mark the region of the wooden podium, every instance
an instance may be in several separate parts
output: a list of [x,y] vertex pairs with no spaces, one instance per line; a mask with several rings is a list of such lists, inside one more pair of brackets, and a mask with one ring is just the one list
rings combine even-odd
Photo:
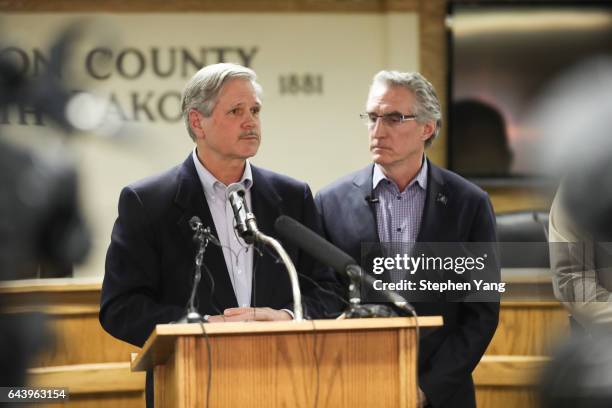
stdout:
[[[156,407],[206,408],[208,372],[207,337],[211,350],[212,375],[209,407],[334,407],[417,407],[415,338],[415,320],[411,318],[376,318],[378,319],[322,320],[295,322],[216,323],[203,325],[207,336],[202,333],[202,325],[194,324],[158,325],[138,355],[132,361],[132,371],[141,371],[154,368]],[[442,317],[419,317],[419,327],[434,327],[442,325]]]

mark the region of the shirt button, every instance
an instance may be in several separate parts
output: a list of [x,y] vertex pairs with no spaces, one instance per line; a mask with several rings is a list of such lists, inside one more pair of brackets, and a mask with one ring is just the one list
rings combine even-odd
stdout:
[[401,195],[398,195],[396,198],[399,200],[401,200]]
[[237,274],[240,275],[242,274],[242,269],[238,268],[237,270]]
[[397,232],[401,232],[401,228],[397,228],[396,230]]

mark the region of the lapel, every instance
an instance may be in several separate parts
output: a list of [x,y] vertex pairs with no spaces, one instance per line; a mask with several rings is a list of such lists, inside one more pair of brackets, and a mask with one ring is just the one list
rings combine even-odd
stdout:
[[448,212],[447,208],[450,202],[451,198],[450,194],[444,182],[440,169],[428,160],[428,179],[427,194],[423,214],[419,231],[417,238],[417,242],[433,242],[440,241],[440,238],[447,234],[441,234],[441,229],[447,229],[451,226],[446,222]]
[[372,181],[373,175],[373,163],[356,174],[352,181],[352,189],[347,204],[346,214],[351,214],[351,219],[348,224],[354,229],[346,238],[354,242],[349,247],[349,253],[361,256],[356,261],[368,272],[372,263],[372,258],[377,257],[382,255],[379,243],[380,242],[377,225],[375,203],[371,203],[370,199],[373,195]]
[[[191,153],[180,167],[178,178],[178,188],[174,203],[181,209],[181,215],[177,221],[177,225],[182,235],[192,243],[190,247],[190,256],[195,257],[196,247],[192,240],[193,232],[189,226],[189,221],[194,215],[199,217],[205,227],[210,227],[212,233],[218,237],[209,207],[206,201],[202,185],[196,171]],[[214,279],[214,291],[212,299],[209,299],[210,283],[206,270],[202,267],[202,278],[198,292],[198,297],[203,304],[200,310],[209,313],[216,312],[215,308],[222,313],[225,308],[237,306],[237,302],[221,248],[209,243],[203,261],[210,271]]]
[[[251,190],[251,211],[255,215],[259,230],[265,234],[271,236],[275,236],[274,228],[274,224],[277,218],[284,212],[282,199],[264,172],[255,166],[251,165],[253,181],[253,186]],[[259,243],[256,243],[258,249],[253,256],[253,270],[252,305],[255,306],[266,304],[273,295],[274,287],[273,283],[278,281],[277,273],[286,273],[280,269],[275,260]]]
[[372,164],[357,173],[353,179],[353,193],[354,199],[349,201],[351,206],[351,211],[346,213],[354,214],[354,221],[353,225],[356,229],[354,236],[361,242],[378,243],[379,239],[376,217],[375,205],[369,201],[373,196],[372,182],[374,165]]

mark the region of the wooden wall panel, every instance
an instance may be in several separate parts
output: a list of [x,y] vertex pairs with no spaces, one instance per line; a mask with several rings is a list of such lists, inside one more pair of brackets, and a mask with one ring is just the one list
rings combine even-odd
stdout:
[[96,394],[97,395],[81,395],[71,396],[68,402],[35,405],[38,407],[53,408],[62,408],[66,407],[75,408],[75,407],[82,408],[145,408],[145,398],[143,392],[128,392],[126,393]]
[[87,314],[83,315],[51,315],[49,321],[49,325],[54,333],[55,339],[49,349],[38,358],[37,366],[55,366],[90,363],[117,362],[130,362],[130,352],[137,352],[138,348],[116,339],[104,331],[98,320],[97,314]]
[[30,370],[30,382],[32,386],[62,388],[69,386],[70,395],[130,392],[144,392],[145,372],[131,372],[129,363],[120,363],[86,364],[56,367],[35,368]]
[[532,389],[528,389],[515,387],[478,387],[476,395],[477,403],[477,407],[482,408],[519,408],[538,407],[537,399],[535,393]]
[[548,355],[552,347],[559,341],[567,337],[569,330],[568,313],[559,302],[503,302],[501,309],[499,326],[493,339],[487,350],[485,355]]
[[447,124],[446,120],[447,100],[447,63],[446,29],[444,23],[446,12],[445,0],[420,0],[419,5],[419,39],[420,47],[419,52],[420,64],[419,71],[432,83],[435,88],[442,107],[443,126],[437,138],[427,152],[428,157],[436,164],[445,167],[447,162],[446,152],[447,146]]
[[42,312],[47,314],[47,326],[53,337],[48,349],[34,361],[35,368],[29,371],[30,383],[43,387],[67,387],[70,392],[70,401],[45,405],[51,407],[100,408],[110,406],[122,408],[140,408],[144,406],[144,373],[132,373],[129,369],[130,353],[139,349],[114,338],[104,331],[98,320],[98,315],[101,284],[99,280],[93,282],[89,279],[52,279],[15,282],[3,282],[0,286],[0,293],[6,311],[14,313],[29,312]]

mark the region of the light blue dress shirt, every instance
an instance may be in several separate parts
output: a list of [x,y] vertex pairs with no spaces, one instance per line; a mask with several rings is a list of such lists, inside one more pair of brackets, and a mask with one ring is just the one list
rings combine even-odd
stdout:
[[[219,240],[223,246],[223,253],[228,272],[231,280],[239,307],[247,307],[251,306],[253,265],[253,245],[247,245],[237,234],[234,228],[234,215],[230,204],[226,197],[227,186],[215,178],[198,159],[196,148],[194,148],[192,155],[196,170],[203,187],[205,197],[212,216]],[[251,188],[253,184],[250,162],[247,160],[242,178],[239,182],[243,184],[246,191],[247,206],[251,209]]]

